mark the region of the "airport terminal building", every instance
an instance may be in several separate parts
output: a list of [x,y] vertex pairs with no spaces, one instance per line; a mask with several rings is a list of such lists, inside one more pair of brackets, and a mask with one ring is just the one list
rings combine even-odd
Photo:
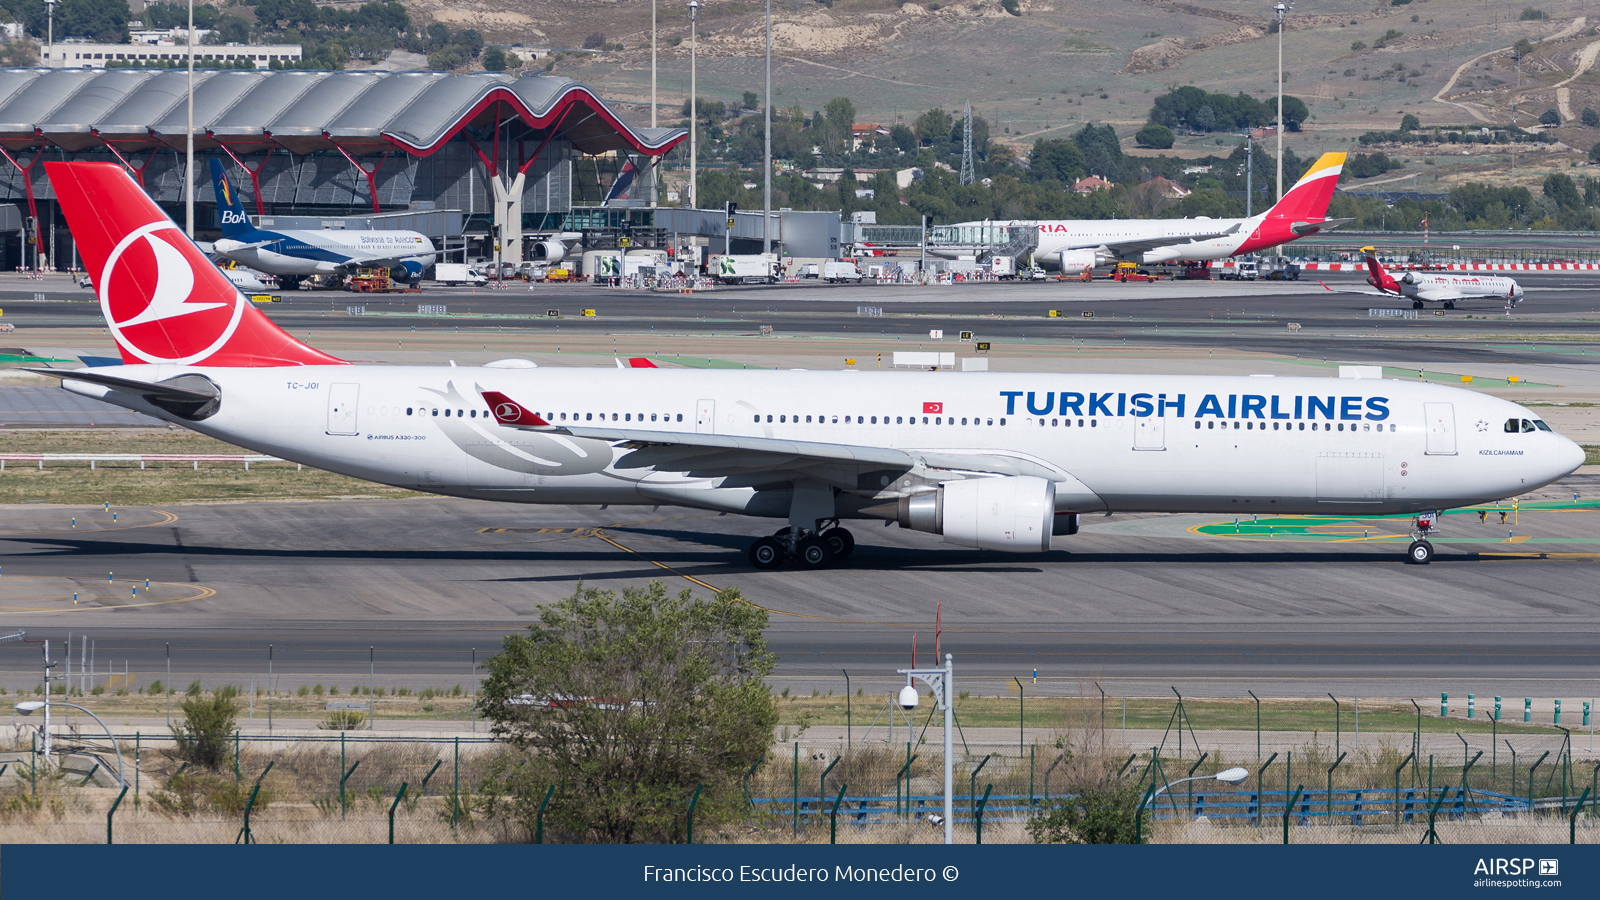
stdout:
[[[0,261],[0,266],[71,267],[76,255],[41,162],[49,159],[119,162],[178,223],[185,222],[184,183],[194,182],[196,237],[215,236],[218,222],[208,160],[221,159],[258,217],[298,217],[294,226],[280,218],[277,227],[304,227],[302,217],[314,217],[332,227],[403,227],[438,236],[454,251],[468,241],[477,252],[498,235],[507,261],[522,260],[524,231],[581,230],[596,223],[613,228],[629,215],[646,216],[659,159],[688,136],[681,128],[634,128],[587,86],[562,77],[484,73],[462,76],[433,72],[229,70],[194,72],[194,171],[185,171],[188,73],[182,69],[0,69]],[[610,182],[631,161],[637,174],[629,199],[599,208]]]

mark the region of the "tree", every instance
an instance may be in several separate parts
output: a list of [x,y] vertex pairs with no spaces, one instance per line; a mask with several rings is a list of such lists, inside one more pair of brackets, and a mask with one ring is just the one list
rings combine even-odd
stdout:
[[1519,60],[1534,51],[1534,45],[1526,38],[1520,38],[1513,46],[1513,56]]
[[8,67],[29,67],[37,65],[39,61],[40,49],[37,43],[29,39],[23,38],[0,45],[0,65]]
[[1154,123],[1149,123],[1135,134],[1135,141],[1138,146],[1146,148],[1165,149],[1172,147],[1174,140],[1174,136],[1170,128]]
[[1402,118],[1398,129],[1403,132],[1411,132],[1421,127],[1420,119],[1413,114],[1407,113]]
[[[1135,838],[1138,828],[1135,814],[1143,795],[1136,781],[1102,780],[1094,782],[1069,784],[1063,799],[1055,803],[1048,814],[1028,821],[1027,828],[1036,843],[1120,844],[1130,844],[1146,840],[1142,834]],[[1150,812],[1146,809],[1138,811],[1138,817],[1149,822]]]
[[1543,186],[1544,195],[1562,209],[1575,210],[1584,206],[1584,200],[1573,180],[1565,174],[1559,172],[1550,174],[1544,179]]
[[1073,141],[1049,139],[1037,139],[1029,155],[1030,173],[1038,180],[1053,179],[1068,187],[1087,174],[1082,153]]
[[1600,113],[1597,113],[1593,108],[1585,107],[1581,112],[1580,117],[1582,124],[1586,127],[1600,127]]
[[850,152],[852,148],[852,131],[857,110],[848,98],[838,97],[829,100],[824,107],[821,138],[818,142],[825,154],[833,155]]
[[763,641],[768,614],[729,589],[704,602],[686,590],[672,597],[658,580],[645,587],[625,588],[621,596],[579,584],[571,597],[543,607],[537,623],[504,639],[501,652],[490,659],[478,706],[495,736],[509,745],[485,784],[490,814],[509,816],[532,826],[548,785],[560,785],[545,815],[546,828],[569,840],[614,843],[680,840],[686,807],[697,786],[702,786],[695,822],[711,825],[745,813],[741,776],[768,753],[778,712],[765,679],[776,662]]
[[1303,100],[1286,94],[1283,99],[1283,125],[1290,132],[1300,132],[1302,123],[1310,116],[1309,109]]
[[915,150],[917,143],[916,133],[909,127],[903,124],[896,124],[890,128],[889,138],[894,147],[900,151],[909,152]]
[[930,144],[934,141],[948,138],[953,126],[952,117],[941,108],[936,107],[921,114],[914,122],[912,128],[920,142],[924,144]]
[[1539,116],[1539,122],[1544,125],[1549,126],[1557,126],[1561,124],[1561,118],[1559,113],[1553,109],[1548,109]]
[[1590,159],[1595,162],[1600,163],[1600,143],[1595,143],[1589,152]]
[[1211,106],[1202,106],[1190,118],[1190,122],[1197,131],[1209,132],[1215,129],[1217,124],[1215,114]]
[[503,72],[507,67],[508,62],[506,53],[502,49],[495,47],[489,47],[482,52],[480,59],[485,70],[492,72]]
[[1012,16],[1021,17],[1022,13],[1019,6],[1018,0],[1001,0],[1001,7]]
[[606,39],[603,33],[595,32],[587,36],[582,45],[584,49],[601,49],[606,43]]
[[760,99],[758,94],[754,91],[744,91],[741,104],[745,109],[758,109],[760,104]]

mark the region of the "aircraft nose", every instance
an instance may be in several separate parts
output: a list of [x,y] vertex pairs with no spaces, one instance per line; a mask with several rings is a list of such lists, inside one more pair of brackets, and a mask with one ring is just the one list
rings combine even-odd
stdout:
[[1568,475],[1584,464],[1587,457],[1586,451],[1576,443],[1566,438],[1562,438],[1565,446],[1559,449],[1557,454],[1561,470]]

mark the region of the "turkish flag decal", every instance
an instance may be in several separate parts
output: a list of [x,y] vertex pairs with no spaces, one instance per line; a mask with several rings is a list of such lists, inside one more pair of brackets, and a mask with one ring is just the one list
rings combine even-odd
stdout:
[[926,414],[941,414],[943,405],[942,402],[924,402],[922,412]]

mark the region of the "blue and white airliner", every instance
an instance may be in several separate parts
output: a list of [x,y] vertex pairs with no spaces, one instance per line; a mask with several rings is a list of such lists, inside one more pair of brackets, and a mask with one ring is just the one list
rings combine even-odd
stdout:
[[435,260],[435,248],[428,237],[411,230],[263,230],[252,224],[239,196],[224,171],[220,160],[212,159],[211,168],[223,235],[212,247],[216,254],[278,278],[283,288],[293,291],[304,277],[319,275],[347,276],[362,268],[389,268],[395,281],[416,282]]

